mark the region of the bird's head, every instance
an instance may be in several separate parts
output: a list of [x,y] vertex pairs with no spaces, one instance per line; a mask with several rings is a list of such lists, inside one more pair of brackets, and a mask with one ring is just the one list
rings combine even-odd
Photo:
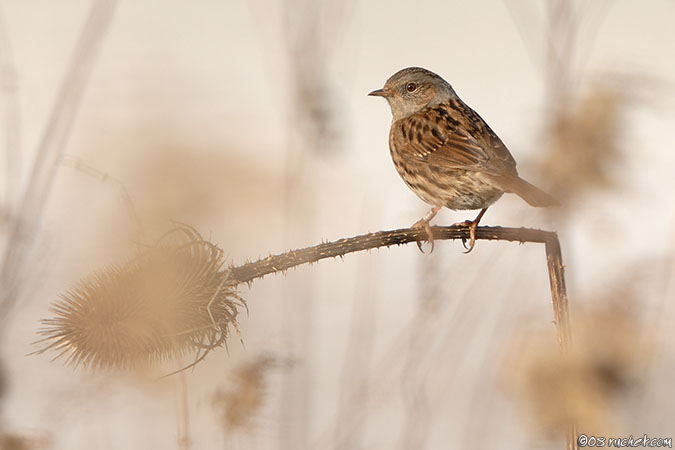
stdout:
[[383,88],[369,93],[369,95],[384,97],[388,102],[392,111],[393,121],[402,119],[416,113],[426,107],[441,103],[455,96],[454,90],[446,81],[431,71],[417,67],[410,67],[398,71],[387,80]]

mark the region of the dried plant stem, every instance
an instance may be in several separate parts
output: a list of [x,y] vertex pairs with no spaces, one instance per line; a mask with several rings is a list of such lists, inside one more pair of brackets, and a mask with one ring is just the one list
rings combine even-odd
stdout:
[[[350,253],[382,247],[405,244],[426,239],[425,231],[420,229],[406,228],[388,231],[381,231],[325,243],[272,256],[239,266],[230,267],[230,278],[239,283],[249,283],[266,275],[285,271],[294,267],[332,257],[341,257]],[[545,243],[547,261],[558,343],[561,351],[565,352],[570,348],[571,338],[568,305],[560,245],[556,232],[524,228],[478,227],[476,233],[476,240],[496,240],[525,243]],[[461,224],[447,227],[431,227],[436,240],[458,239],[469,240],[469,229]]]
[[[179,376],[177,381],[178,393],[179,398],[178,399],[178,450],[187,450],[191,447],[190,432],[190,425],[188,403],[188,398],[187,383],[184,371],[180,370]],[[179,357],[178,363],[179,369],[180,369],[184,366]]]
[[5,181],[4,214],[11,217],[17,198],[21,169],[21,126],[20,107],[17,69],[13,58],[9,32],[5,21],[5,17],[2,4],[0,7],[0,108],[2,112],[2,121],[4,137],[5,167],[4,173]]

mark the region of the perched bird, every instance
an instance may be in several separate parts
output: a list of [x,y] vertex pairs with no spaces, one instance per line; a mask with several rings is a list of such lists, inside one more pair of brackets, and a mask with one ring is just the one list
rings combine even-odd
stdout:
[[459,98],[449,83],[434,73],[423,68],[411,67],[397,72],[387,80],[383,88],[373,91],[368,95],[384,97],[388,101],[393,117],[389,138],[390,153],[397,171],[409,188],[420,198],[434,208],[412,226],[425,229],[433,250],[433,237],[429,222],[443,206],[455,210],[482,209],[474,220],[462,223],[469,227],[470,237],[468,251],[472,250],[475,243],[475,230],[486,210],[506,192],[515,193],[531,205],[539,207],[558,205],[557,201],[548,194],[519,177],[516,168],[516,162],[505,145],[482,118]]

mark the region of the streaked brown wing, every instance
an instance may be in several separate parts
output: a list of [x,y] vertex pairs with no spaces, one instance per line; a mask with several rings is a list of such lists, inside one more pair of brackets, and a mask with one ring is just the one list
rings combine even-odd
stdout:
[[438,147],[436,151],[429,155],[428,160],[429,164],[460,166],[459,168],[482,170],[487,170],[486,163],[489,162],[489,156],[479,144],[469,136],[461,136],[456,134],[452,134]]
[[[458,110],[456,104],[442,104],[425,110],[394,123],[391,136],[401,156],[445,168],[472,170],[496,175],[516,173],[515,162],[503,143],[477,114],[463,103],[458,107],[467,109]],[[456,114],[448,114],[449,110]]]
[[508,149],[498,136],[494,132],[483,120],[483,119],[474,112],[485,126],[484,131],[484,136],[487,144],[491,150],[492,156],[498,159],[500,165],[504,165],[506,167],[512,167],[512,171],[515,175],[516,162]]

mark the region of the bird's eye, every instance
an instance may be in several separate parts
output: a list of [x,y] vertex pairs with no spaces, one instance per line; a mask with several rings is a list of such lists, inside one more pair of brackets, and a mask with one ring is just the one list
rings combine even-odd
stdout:
[[416,87],[417,87],[415,83],[408,83],[406,86],[406,88],[408,92],[412,92],[415,91]]

